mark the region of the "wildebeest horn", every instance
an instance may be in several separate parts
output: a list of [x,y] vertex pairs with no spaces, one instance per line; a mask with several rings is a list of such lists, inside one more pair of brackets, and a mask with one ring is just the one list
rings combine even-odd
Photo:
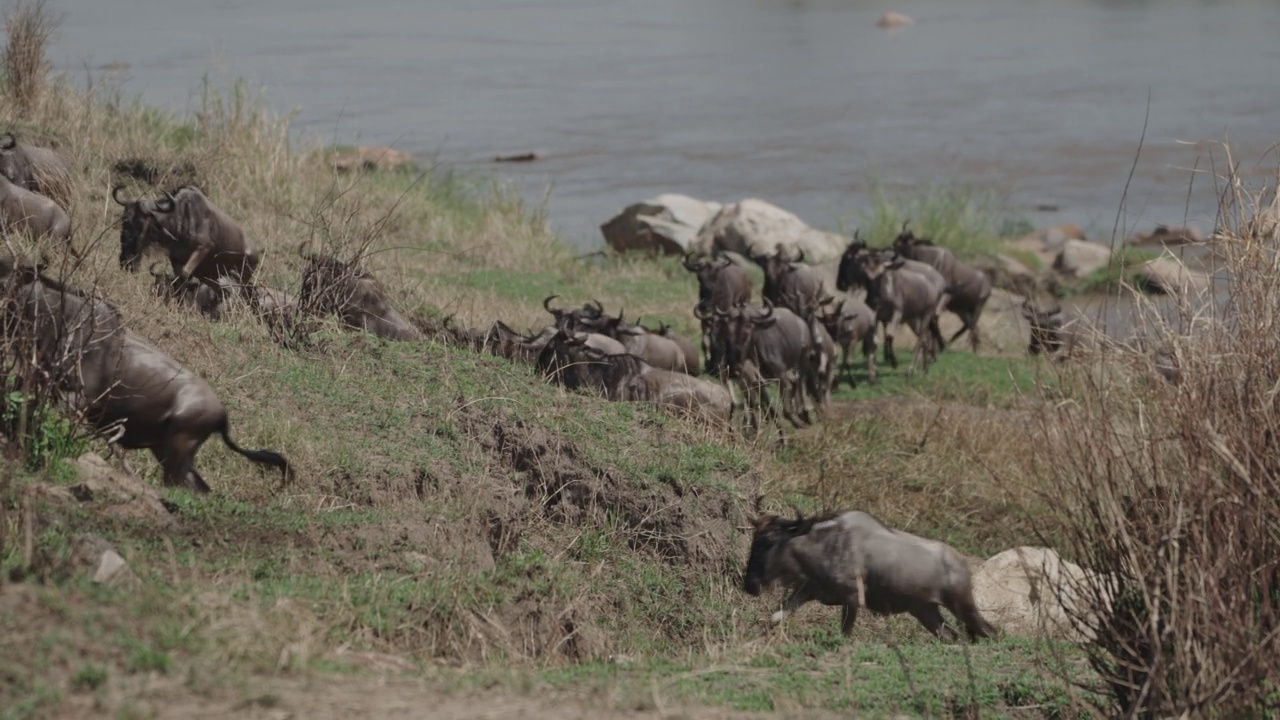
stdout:
[[604,309],[602,304],[596,299],[592,299],[583,307],[589,307],[593,306],[596,312],[602,315],[604,314]]
[[701,303],[695,306],[693,312],[695,317],[700,320],[706,320],[709,316],[706,307]]
[[774,305],[767,299],[765,299],[765,307],[766,311],[764,314],[760,315],[755,318],[756,322],[763,322],[772,318],[774,311]]
[[154,205],[156,210],[163,213],[168,213],[173,211],[176,206],[176,201],[173,195],[166,191],[164,194],[165,197],[156,201]]
[[686,270],[693,272],[695,272],[701,267],[702,263],[698,262],[691,262],[693,255],[693,251],[687,251],[682,258],[682,263]]
[[122,189],[120,186],[114,186],[112,189],[112,198],[116,203],[126,207],[130,204],[126,201],[122,201],[119,194]]
[[805,253],[803,248],[797,248],[796,253],[796,258],[792,262],[799,263],[803,263],[805,258]]
[[0,136],[0,149],[7,150],[14,148],[16,145],[16,138],[10,133],[6,133]]
[[560,296],[557,294],[553,294],[544,299],[543,304],[545,310],[554,315],[557,311],[550,307],[550,302]]
[[902,227],[899,234],[902,234],[906,232],[910,222],[909,218],[903,221]]

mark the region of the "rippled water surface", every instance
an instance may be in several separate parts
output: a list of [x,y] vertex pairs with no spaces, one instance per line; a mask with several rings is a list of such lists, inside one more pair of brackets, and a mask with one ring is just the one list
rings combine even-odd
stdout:
[[[495,169],[537,201],[549,190],[550,220],[565,236],[584,249],[600,244],[598,225],[628,203],[668,190],[726,202],[753,195],[776,202],[821,227],[853,222],[873,181],[907,187],[944,179],[999,184],[1039,224],[1069,220],[1109,235],[1150,103],[1149,126],[1123,221],[1130,227],[1190,220],[1206,228],[1214,225],[1212,178],[1201,176],[1188,194],[1189,168],[1225,160],[1211,145],[1229,136],[1245,169],[1261,176],[1276,160],[1263,154],[1280,136],[1280,5],[1271,0],[908,0],[898,3],[846,0],[135,0],[54,2],[65,16],[53,59],[75,74],[110,63],[128,63],[122,78],[126,91],[170,108],[190,108],[206,73],[247,78],[281,112],[298,108],[298,129],[331,141],[388,144],[464,169]],[[887,9],[907,12],[917,25],[890,33],[874,24]],[[530,150],[546,154],[536,163],[494,166],[492,155]],[[1057,212],[1034,212],[1040,204],[1057,205]]]

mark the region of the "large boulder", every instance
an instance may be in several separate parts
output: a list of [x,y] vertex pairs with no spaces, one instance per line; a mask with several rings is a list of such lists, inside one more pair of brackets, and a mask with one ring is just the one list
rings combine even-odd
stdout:
[[717,251],[729,251],[748,257],[772,254],[783,248],[791,253],[803,252],[805,262],[820,263],[836,260],[841,256],[849,243],[849,238],[810,227],[794,214],[762,200],[750,198],[724,207],[701,229],[691,248],[699,254],[710,255]]
[[1175,226],[1157,225],[1154,230],[1144,233],[1133,233],[1127,240],[1128,244],[1136,246],[1175,246],[1191,244],[1200,244],[1205,242],[1205,235],[1199,228],[1192,226]]
[[1086,277],[1107,266],[1110,261],[1112,253],[1110,247],[1077,239],[1069,239],[1063,244],[1054,261],[1053,268],[1060,273],[1077,279]]
[[704,201],[680,194],[663,194],[656,197],[631,205],[601,226],[601,230],[608,245],[617,252],[635,251],[659,252],[671,255],[684,254],[700,230],[722,207],[721,203]]
[[1054,636],[1077,640],[1085,637],[1084,628],[1073,620],[1088,610],[1085,599],[1091,597],[1088,583],[1097,578],[1089,571],[1063,559],[1050,548],[1024,546],[1004,551],[986,560],[974,573],[972,578],[975,603],[983,616],[1009,634],[1028,637]]
[[1143,290],[1150,293],[1176,295],[1199,295],[1205,293],[1211,285],[1211,279],[1207,274],[1189,269],[1175,258],[1167,255],[1144,263],[1134,276]]

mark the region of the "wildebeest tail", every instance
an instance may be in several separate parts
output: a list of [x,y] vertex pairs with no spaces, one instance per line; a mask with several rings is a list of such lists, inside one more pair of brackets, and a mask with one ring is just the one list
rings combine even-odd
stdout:
[[292,477],[292,471],[287,460],[281,454],[268,450],[247,450],[237,445],[229,435],[227,420],[225,416],[218,430],[226,445],[235,452],[257,463],[268,464],[280,468],[286,480]]

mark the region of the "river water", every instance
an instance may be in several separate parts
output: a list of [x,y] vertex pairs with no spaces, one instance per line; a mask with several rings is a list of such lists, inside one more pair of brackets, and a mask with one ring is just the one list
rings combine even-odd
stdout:
[[[1121,223],[1129,229],[1187,220],[1207,230],[1214,225],[1213,177],[1189,172],[1226,160],[1213,143],[1229,138],[1244,171],[1263,179],[1277,159],[1266,150],[1280,139],[1280,4],[1270,0],[617,0],[52,0],[64,17],[52,59],[76,76],[110,63],[128,64],[118,76],[126,93],[177,111],[194,108],[203,76],[243,77],[281,113],[296,109],[299,132],[331,142],[390,145],[465,171],[497,172],[537,203],[546,195],[551,223],[582,250],[601,245],[598,225],[628,204],[665,191],[728,202],[752,195],[782,205],[818,227],[851,229],[875,184],[906,190],[939,181],[966,181],[999,188],[1037,225],[1074,221],[1098,236],[1109,236],[1149,109],[1148,126]],[[917,24],[898,31],[880,30],[874,23],[887,10],[907,12]],[[493,155],[536,150],[546,157],[533,163],[494,165]]]

